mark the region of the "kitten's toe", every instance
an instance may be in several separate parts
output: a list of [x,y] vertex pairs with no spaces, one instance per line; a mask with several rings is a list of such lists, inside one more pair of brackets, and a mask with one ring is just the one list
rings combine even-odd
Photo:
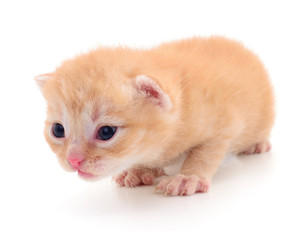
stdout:
[[141,174],[141,179],[144,185],[152,185],[154,181],[155,176],[153,175],[155,174],[148,172],[144,172],[146,173]]
[[139,174],[135,171],[130,170],[127,175],[124,180],[124,186],[129,187],[133,187],[138,186],[142,184],[142,181]]
[[258,143],[252,146],[246,150],[240,153],[241,154],[246,154],[244,155],[253,154],[257,154],[267,152],[271,150],[271,146],[270,142],[266,141],[264,142]]
[[128,173],[128,171],[123,171],[123,172],[117,175],[118,176],[113,176],[113,181],[119,185],[122,186],[126,185],[125,184],[125,179]]

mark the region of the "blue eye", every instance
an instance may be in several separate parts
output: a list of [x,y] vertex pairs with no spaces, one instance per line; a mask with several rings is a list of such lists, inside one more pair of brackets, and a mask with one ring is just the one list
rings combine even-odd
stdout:
[[97,134],[97,138],[104,141],[111,139],[115,133],[117,129],[117,127],[105,126],[104,126],[99,129]]
[[54,123],[52,129],[53,135],[57,138],[61,138],[65,137],[65,132],[64,128],[61,124],[57,123]]

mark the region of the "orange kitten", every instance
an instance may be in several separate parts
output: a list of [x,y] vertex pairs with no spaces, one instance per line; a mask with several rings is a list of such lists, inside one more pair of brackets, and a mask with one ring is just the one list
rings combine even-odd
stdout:
[[179,174],[168,177],[158,184],[157,190],[170,195],[189,195],[199,192],[206,192],[222,160],[227,153],[246,154],[267,152],[270,148],[268,139],[274,119],[272,88],[265,69],[259,59],[252,53],[239,43],[220,37],[197,38],[165,44],[149,50],[134,50],[126,48],[100,48],[91,52],[66,61],[53,73],[37,76],[36,80],[48,104],[45,137],[51,148],[57,155],[62,166],[69,171],[77,171],[80,177],[89,180],[98,179],[116,173],[123,172],[114,178],[119,185],[132,187],[143,184],[148,185],[153,184],[154,178],[164,175],[163,167],[172,163],[183,154],[187,155]]

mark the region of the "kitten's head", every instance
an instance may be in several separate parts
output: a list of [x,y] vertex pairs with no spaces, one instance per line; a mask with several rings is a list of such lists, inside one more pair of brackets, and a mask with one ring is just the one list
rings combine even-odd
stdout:
[[47,102],[47,118],[45,124],[45,137],[52,150],[56,153],[61,165],[68,171],[77,171],[82,178],[89,180],[101,178],[122,170],[132,165],[150,161],[159,156],[171,135],[171,127],[174,120],[174,108],[170,98],[155,80],[145,75],[128,73],[115,68],[102,66],[100,61],[83,56],[66,62],[53,73],[37,76],[36,80]]

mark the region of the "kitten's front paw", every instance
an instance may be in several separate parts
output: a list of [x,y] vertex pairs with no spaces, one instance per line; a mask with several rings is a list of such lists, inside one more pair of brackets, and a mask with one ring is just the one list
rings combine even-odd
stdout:
[[167,178],[162,181],[157,185],[156,190],[157,191],[164,193],[166,195],[176,196],[181,195],[179,196],[186,195],[191,195],[195,193],[202,192],[207,192],[210,184],[205,178],[201,178],[195,175],[187,176],[180,174],[175,175],[177,176],[172,176]]
[[113,177],[114,181],[121,186],[131,187],[135,187],[141,185],[152,185],[154,181],[155,178],[165,175],[164,170],[161,168],[156,168],[152,169],[148,168],[132,168],[125,171],[118,175]]

